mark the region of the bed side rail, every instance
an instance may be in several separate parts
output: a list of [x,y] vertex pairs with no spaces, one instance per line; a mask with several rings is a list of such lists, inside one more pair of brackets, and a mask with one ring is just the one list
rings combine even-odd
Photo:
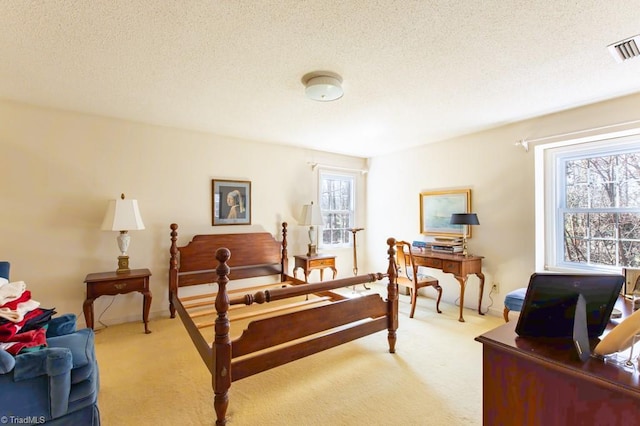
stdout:
[[173,301],[179,316],[200,356],[211,373],[213,374],[214,355],[210,343],[205,340],[202,334],[195,324],[193,320],[178,298],[176,297]]
[[249,305],[256,303],[260,304],[304,295],[321,293],[322,292],[376,281],[381,280],[388,275],[380,273],[371,273],[347,278],[329,281],[314,283],[297,284],[289,287],[269,289],[251,294],[235,297],[229,300],[230,305],[244,304]]

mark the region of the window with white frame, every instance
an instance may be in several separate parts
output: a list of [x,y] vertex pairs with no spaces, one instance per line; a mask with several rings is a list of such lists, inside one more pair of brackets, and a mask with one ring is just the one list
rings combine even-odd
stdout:
[[545,220],[546,224],[545,261],[547,268],[597,270],[611,272],[627,267],[640,268],[640,136],[631,136],[556,147],[545,150]]
[[355,174],[333,172],[328,170],[321,170],[319,174],[319,197],[323,220],[322,234],[319,243],[321,247],[342,247],[350,245],[351,241],[351,229],[354,228],[355,208],[355,191],[356,181]]

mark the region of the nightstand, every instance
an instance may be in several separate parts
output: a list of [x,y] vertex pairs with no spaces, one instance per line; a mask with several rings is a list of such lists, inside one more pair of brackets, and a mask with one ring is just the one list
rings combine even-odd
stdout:
[[84,314],[87,327],[93,329],[94,325],[94,319],[93,304],[94,300],[103,295],[112,295],[123,294],[135,291],[140,292],[143,296],[143,319],[146,335],[151,332],[148,328],[148,319],[150,307],[152,299],[152,295],[149,289],[149,278],[151,275],[150,269],[136,269],[125,272],[105,272],[88,274],[85,279],[87,287],[87,295],[83,307]]
[[299,255],[295,255],[295,264],[293,272],[295,277],[298,268],[302,268],[305,276],[305,282],[308,282],[308,277],[310,272],[315,269],[320,270],[320,280],[323,281],[323,273],[325,268],[330,268],[333,272],[333,279],[336,278],[337,271],[335,265],[335,256],[331,255],[324,255],[320,254],[315,256]]

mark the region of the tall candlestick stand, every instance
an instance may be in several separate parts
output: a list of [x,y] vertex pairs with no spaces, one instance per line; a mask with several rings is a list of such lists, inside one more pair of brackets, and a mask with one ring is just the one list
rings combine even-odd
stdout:
[[[358,276],[357,255],[357,242],[356,235],[358,231],[364,230],[364,228],[353,228],[349,231],[351,231],[353,235],[353,272],[354,276]],[[363,287],[364,285],[365,289],[369,290],[369,288],[363,282]],[[355,291],[355,286],[354,289]]]

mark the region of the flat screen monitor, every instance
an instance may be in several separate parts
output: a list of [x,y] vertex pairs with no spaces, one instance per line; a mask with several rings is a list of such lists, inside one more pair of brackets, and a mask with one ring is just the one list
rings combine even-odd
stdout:
[[521,336],[544,337],[573,337],[576,307],[580,293],[584,298],[586,306],[586,323],[589,339],[599,337],[604,332],[617,299],[624,283],[624,275],[584,274],[534,273],[531,277],[516,328],[516,333]]

